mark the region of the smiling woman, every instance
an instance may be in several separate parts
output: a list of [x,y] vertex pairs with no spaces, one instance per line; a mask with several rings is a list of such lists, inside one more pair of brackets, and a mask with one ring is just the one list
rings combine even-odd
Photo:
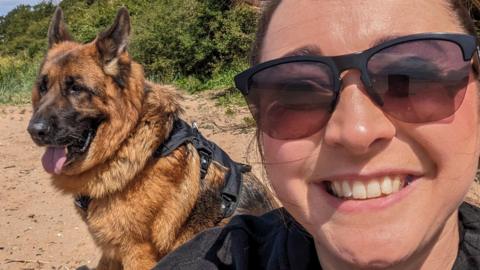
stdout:
[[259,140],[269,180],[284,208],[260,218],[244,216],[236,218],[225,228],[206,232],[161,262],[156,269],[222,269],[225,265],[235,269],[480,269],[480,209],[463,202],[477,170],[480,146],[479,117],[478,46],[473,25],[460,1],[434,0],[349,1],[277,0],[264,12],[254,48],[253,67],[236,76],[236,85],[244,95],[257,123]]

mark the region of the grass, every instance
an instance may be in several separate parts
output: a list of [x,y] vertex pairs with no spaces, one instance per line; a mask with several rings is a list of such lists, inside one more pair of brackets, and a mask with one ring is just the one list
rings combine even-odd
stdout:
[[11,82],[5,83],[0,81],[0,104],[5,105],[17,105],[28,104],[31,99],[31,82],[26,81],[22,81],[18,83]]
[[31,90],[35,78],[38,65],[37,63],[28,62],[6,57],[0,57],[0,104],[15,105],[26,104],[30,102]]
[[234,88],[229,88],[217,95],[216,98],[217,105],[224,107],[243,107],[247,106],[244,98],[240,92]]
[[210,78],[199,78],[194,76],[182,77],[174,80],[173,84],[180,88],[185,90],[190,93],[199,92],[197,91],[213,90],[230,89],[234,87],[233,82],[234,77],[243,70],[247,68],[248,64],[244,63],[237,62],[230,65],[230,66],[219,68],[212,74]]

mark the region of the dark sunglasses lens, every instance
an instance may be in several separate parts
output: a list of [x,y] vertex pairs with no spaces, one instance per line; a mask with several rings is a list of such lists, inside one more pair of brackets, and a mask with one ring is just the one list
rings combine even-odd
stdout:
[[251,77],[249,83],[249,93],[246,98],[247,102],[260,130],[273,138],[285,140],[306,137],[320,130],[328,120],[335,97],[332,70],[326,65],[321,63],[303,62],[293,62],[273,66],[258,72]]
[[443,40],[423,40],[404,43],[387,48],[373,55],[368,62],[368,71],[372,82],[373,90],[378,93],[383,100],[383,109],[386,113],[399,120],[411,123],[421,123],[437,121],[453,115],[462,103],[465,93],[470,71],[470,61],[464,61],[461,48],[455,43]]

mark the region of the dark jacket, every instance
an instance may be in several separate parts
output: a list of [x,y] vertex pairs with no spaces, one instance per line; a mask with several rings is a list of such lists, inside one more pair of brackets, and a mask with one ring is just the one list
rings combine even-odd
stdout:
[[[252,270],[256,269],[279,270],[296,270],[321,269],[315,249],[312,237],[283,209],[278,209],[259,217],[245,215],[234,217],[229,224],[222,228],[214,228],[201,233],[192,240],[164,258],[154,269],[159,270],[167,269],[210,270],[219,269]],[[480,209],[464,202],[459,209],[460,239],[459,251],[453,269],[458,270],[480,270]]]

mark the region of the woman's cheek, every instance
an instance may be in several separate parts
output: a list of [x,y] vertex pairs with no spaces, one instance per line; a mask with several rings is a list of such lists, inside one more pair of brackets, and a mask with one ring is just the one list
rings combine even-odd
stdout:
[[310,179],[314,172],[316,157],[317,145],[312,138],[303,140],[287,141],[273,139],[265,135],[262,139],[263,145],[262,147],[264,156],[265,167],[268,178],[278,197],[287,209],[295,211],[291,207],[299,208],[298,211],[303,211],[300,209],[307,209],[307,184],[306,179]]
[[309,160],[314,159],[319,151],[319,148],[321,140],[321,135],[320,132],[306,138],[291,140],[280,140],[269,137],[266,133],[261,133],[261,140],[264,157],[264,162],[267,164],[276,164],[280,169],[282,165],[291,166],[297,166]]

